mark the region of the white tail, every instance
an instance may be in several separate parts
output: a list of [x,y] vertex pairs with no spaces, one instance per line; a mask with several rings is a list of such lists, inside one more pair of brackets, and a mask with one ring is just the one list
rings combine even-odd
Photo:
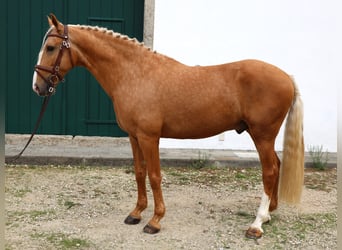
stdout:
[[288,113],[285,130],[283,152],[283,157],[281,165],[279,185],[279,199],[288,203],[296,204],[300,202],[304,179],[304,152],[303,129],[303,105],[298,88],[293,80],[295,91],[294,99],[291,107]]

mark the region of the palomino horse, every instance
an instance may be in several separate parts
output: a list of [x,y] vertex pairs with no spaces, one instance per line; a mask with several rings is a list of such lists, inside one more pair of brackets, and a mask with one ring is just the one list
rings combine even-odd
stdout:
[[[270,212],[278,207],[278,185],[280,198],[287,202],[299,203],[303,184],[304,165],[303,160],[304,151],[302,127],[302,104],[298,89],[290,76],[275,66],[256,60],[247,60],[213,66],[186,66],[166,56],[154,52],[137,41],[104,28],[75,25],[62,25],[52,13],[48,19],[50,27],[44,38],[33,77],[33,90],[40,96],[50,95],[67,72],[76,66],[83,66],[92,73],[113,102],[114,108],[120,127],[128,133],[132,147],[138,194],[137,203],[134,209],[124,221],[128,224],[136,224],[140,222],[142,213],[148,205],[145,181],[148,173],[154,199],[154,214],[143,230],[147,233],[156,233],[161,229],[160,221],[166,212],[162,194],[159,152],[159,141],[161,137],[172,138],[202,138],[212,136],[227,130],[236,130],[239,134],[246,130],[253,139],[261,161],[264,190],[255,220],[246,232],[246,237],[257,238],[263,234],[262,223],[270,220]],[[274,150],[275,139],[287,114],[287,121],[285,130],[283,160],[280,169],[280,161]]]

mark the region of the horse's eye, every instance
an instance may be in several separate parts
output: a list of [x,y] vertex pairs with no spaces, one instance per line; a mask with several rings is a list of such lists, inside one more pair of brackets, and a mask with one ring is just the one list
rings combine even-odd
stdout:
[[55,48],[54,46],[47,46],[47,50],[48,52],[52,52]]

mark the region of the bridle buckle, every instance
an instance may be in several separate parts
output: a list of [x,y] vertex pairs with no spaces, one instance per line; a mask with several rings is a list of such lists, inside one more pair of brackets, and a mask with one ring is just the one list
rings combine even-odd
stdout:
[[68,41],[68,37],[66,37],[64,41],[63,39],[62,46],[63,46],[68,49],[70,48],[70,42]]
[[53,87],[49,87],[48,92],[52,94],[53,93],[55,92],[55,88]]

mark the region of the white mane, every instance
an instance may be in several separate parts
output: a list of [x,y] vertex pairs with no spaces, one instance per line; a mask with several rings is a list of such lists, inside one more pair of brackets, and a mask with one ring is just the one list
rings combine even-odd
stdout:
[[[151,51],[151,48],[146,46],[145,46],[143,42],[139,42],[136,38],[131,38],[126,35],[120,34],[122,33],[114,32],[113,30],[109,30],[109,29],[97,26],[83,25],[70,25],[68,26],[77,27],[81,29],[88,30],[90,30],[100,32],[111,36],[117,38],[124,40],[130,41],[138,45],[139,46],[145,47],[147,50]],[[156,53],[156,51],[153,52]]]

